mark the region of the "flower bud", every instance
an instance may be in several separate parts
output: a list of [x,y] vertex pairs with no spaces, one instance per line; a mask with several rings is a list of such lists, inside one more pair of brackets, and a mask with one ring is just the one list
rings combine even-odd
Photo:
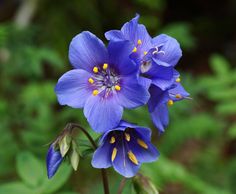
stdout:
[[79,152],[77,147],[77,143],[76,145],[75,141],[72,141],[72,150],[70,156],[70,161],[72,166],[75,171],[77,171],[79,163],[80,157]]
[[55,145],[53,144],[52,143],[48,151],[47,156],[47,174],[49,179],[53,177],[58,169],[61,163],[62,163],[63,157],[61,155],[60,151],[55,149]]
[[63,158],[65,155],[66,155],[70,148],[71,144],[71,139],[72,139],[69,134],[65,135],[59,142],[59,144],[58,142],[60,148],[60,152]]

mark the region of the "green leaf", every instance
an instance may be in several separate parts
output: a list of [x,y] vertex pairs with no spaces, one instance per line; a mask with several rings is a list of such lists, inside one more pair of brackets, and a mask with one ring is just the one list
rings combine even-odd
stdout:
[[195,47],[195,42],[196,42],[194,37],[192,36],[191,31],[191,27],[188,23],[180,22],[178,23],[174,23],[170,24],[163,29],[162,32],[177,39],[180,43],[181,47],[183,47],[185,49],[191,49]]
[[234,138],[236,138],[236,123],[235,123],[229,128],[228,133],[229,137]]
[[236,101],[226,101],[225,103],[219,104],[216,108],[216,110],[217,112],[222,114],[226,116],[231,115],[235,115],[236,113]]
[[0,194],[37,194],[34,192],[23,183],[21,182],[11,182],[13,183],[9,183],[1,185],[0,186]]
[[217,54],[215,54],[210,57],[210,63],[211,67],[216,74],[220,76],[225,75],[229,73],[229,69],[230,65],[226,59],[222,56]]
[[27,152],[23,152],[17,155],[17,162],[16,167],[17,165],[17,171],[19,175],[25,183],[33,187],[34,187],[38,186],[41,182],[44,176],[43,169],[42,171],[43,167],[41,164],[31,153]]
[[45,178],[42,185],[39,190],[42,191],[43,194],[49,194],[54,192],[61,188],[66,182],[70,176],[72,170],[70,166],[63,163],[58,170],[58,171],[52,179],[48,180],[46,173],[44,177],[45,177]]

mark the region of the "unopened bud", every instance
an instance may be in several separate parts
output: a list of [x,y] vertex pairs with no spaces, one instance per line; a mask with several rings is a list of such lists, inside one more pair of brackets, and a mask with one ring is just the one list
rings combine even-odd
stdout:
[[77,171],[79,163],[80,157],[77,144],[76,145],[75,141],[72,141],[72,148],[70,156],[70,161],[72,166],[75,171]]
[[62,139],[63,140],[59,141],[60,152],[63,158],[65,156],[70,148],[71,142],[71,137],[69,135],[65,135]]

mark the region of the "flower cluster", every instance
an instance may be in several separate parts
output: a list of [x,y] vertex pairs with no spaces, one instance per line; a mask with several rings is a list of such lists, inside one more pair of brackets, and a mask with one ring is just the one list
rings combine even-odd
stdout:
[[74,69],[67,72],[59,79],[55,89],[59,103],[62,105],[67,105],[73,108],[82,108],[85,116],[92,129],[96,132],[102,133],[100,144],[93,156],[92,162],[92,166],[96,168],[106,168],[113,166],[117,172],[126,177],[130,177],[135,176],[142,162],[151,162],[156,160],[159,154],[156,148],[151,142],[151,130],[147,128],[132,124],[122,120],[123,109],[133,109],[142,106],[147,105],[151,117],[153,122],[160,132],[164,132],[169,122],[168,111],[168,107],[177,101],[188,98],[189,94],[185,91],[180,82],[180,76],[175,67],[182,55],[182,53],[179,43],[173,38],[167,35],[162,34],[153,38],[148,33],[144,25],[138,23],[139,15],[122,26],[121,30],[112,30],[105,33],[105,37],[109,42],[107,48],[101,40],[91,33],[87,31],[82,32],[73,38],[69,47],[69,59]]

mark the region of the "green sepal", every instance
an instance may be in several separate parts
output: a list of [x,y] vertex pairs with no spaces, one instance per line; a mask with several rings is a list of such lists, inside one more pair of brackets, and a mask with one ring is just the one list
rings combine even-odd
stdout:
[[70,162],[74,170],[77,171],[79,163],[80,157],[78,146],[75,141],[72,141],[72,149],[70,153]]
[[69,135],[65,135],[59,142],[58,145],[59,143],[60,152],[63,158],[65,155],[66,155],[70,148],[71,144],[71,140],[72,140],[70,136]]

